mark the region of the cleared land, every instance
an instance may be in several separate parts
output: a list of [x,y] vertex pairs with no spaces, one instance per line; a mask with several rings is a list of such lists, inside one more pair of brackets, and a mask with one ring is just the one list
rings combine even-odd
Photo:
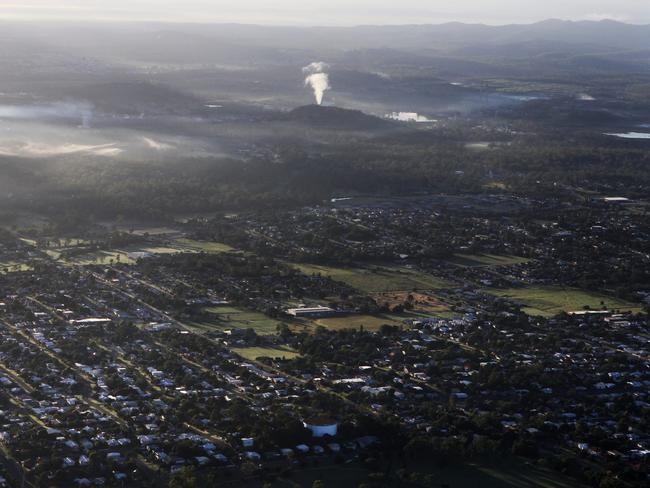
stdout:
[[380,305],[387,305],[391,311],[395,307],[406,303],[410,303],[412,307],[410,311],[415,313],[432,314],[449,311],[449,307],[434,296],[428,293],[412,292],[385,292],[381,293],[376,293],[369,295]]
[[365,268],[339,268],[309,264],[290,264],[305,274],[319,274],[347,284],[361,291],[368,293],[373,293],[395,291],[428,290],[438,290],[453,286],[450,282],[418,271],[403,267],[382,267],[378,266]]
[[522,305],[522,310],[529,315],[552,316],[564,311],[568,312],[584,310],[586,306],[593,310],[628,310],[636,312],[643,311],[639,305],[605,295],[572,288],[556,287],[534,287],[503,289],[489,289],[485,292],[510,299]]
[[207,314],[203,321],[189,322],[186,324],[200,331],[205,332],[212,330],[247,329],[253,329],[259,335],[273,335],[277,333],[277,328],[282,322],[268,317],[262,313],[249,311],[232,307],[208,307],[202,310]]
[[485,266],[507,266],[525,263],[529,261],[528,259],[511,255],[476,254],[472,255],[468,254],[455,254],[454,257],[448,260],[450,263],[468,267]]
[[262,357],[268,357],[272,359],[284,359],[289,360],[300,356],[300,354],[293,350],[287,348],[257,347],[251,347],[249,348],[231,348],[232,351],[249,360],[256,360]]

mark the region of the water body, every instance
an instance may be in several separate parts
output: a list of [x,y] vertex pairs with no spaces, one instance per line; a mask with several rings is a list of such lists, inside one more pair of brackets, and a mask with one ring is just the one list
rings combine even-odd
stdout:
[[512,100],[520,102],[525,102],[541,100],[547,100],[550,98],[549,97],[538,95],[514,95],[508,94],[503,96],[507,99]]
[[626,133],[605,133],[605,135],[612,136],[620,138],[629,139],[650,139],[650,133],[634,132],[628,132]]

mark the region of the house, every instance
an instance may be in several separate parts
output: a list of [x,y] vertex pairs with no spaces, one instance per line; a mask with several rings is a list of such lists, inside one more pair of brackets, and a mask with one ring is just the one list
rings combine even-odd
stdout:
[[327,446],[330,451],[334,453],[338,453],[341,451],[341,447],[340,444],[336,443],[331,443],[327,445]]

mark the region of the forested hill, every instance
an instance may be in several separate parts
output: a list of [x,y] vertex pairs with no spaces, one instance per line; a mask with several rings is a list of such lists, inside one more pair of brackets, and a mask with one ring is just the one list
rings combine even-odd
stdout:
[[[568,140],[560,134],[529,135],[517,134],[506,136],[500,131],[478,133],[474,127],[427,131],[395,132],[388,136],[331,138],[325,143],[315,144],[308,142],[277,143],[271,159],[261,157],[245,161],[222,157],[180,159],[174,163],[169,161],[129,161],[85,156],[43,160],[22,160],[0,156],[0,202],[4,209],[27,209],[58,218],[79,218],[133,216],[167,219],[192,212],[293,206],[317,203],[341,194],[394,195],[416,192],[441,192],[448,193],[509,191],[528,196],[545,195],[580,187],[611,194],[640,195],[650,183],[650,142],[639,141],[632,144],[605,136],[574,135]],[[490,146],[467,144],[478,137],[495,141]]]
[[351,110],[330,106],[309,105],[296,108],[286,115],[287,120],[313,127],[346,130],[369,130],[394,128],[395,124],[383,119],[369,115],[357,110]]

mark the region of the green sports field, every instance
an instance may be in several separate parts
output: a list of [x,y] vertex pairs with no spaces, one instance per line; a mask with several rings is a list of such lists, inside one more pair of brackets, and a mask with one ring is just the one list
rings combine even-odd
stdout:
[[393,326],[397,326],[401,325],[401,322],[387,316],[355,315],[351,315],[349,316],[336,317],[319,319],[314,321],[316,325],[325,327],[331,330],[358,329],[362,328],[367,331],[374,331],[378,330],[385,324]]
[[188,322],[187,324],[198,331],[205,332],[212,330],[247,329],[253,329],[259,335],[273,335],[277,333],[277,328],[281,323],[280,321],[273,319],[261,313],[232,307],[208,307],[203,310],[206,312],[207,318],[200,322]]
[[232,348],[231,350],[237,354],[249,360],[256,360],[262,357],[268,357],[274,359],[285,359],[289,360],[300,356],[301,355],[297,352],[287,348],[261,347],[252,347],[248,348]]

